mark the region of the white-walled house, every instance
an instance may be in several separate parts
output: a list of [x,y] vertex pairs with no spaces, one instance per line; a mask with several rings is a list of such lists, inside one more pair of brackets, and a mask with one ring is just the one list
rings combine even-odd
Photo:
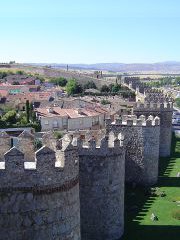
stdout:
[[103,127],[105,122],[105,117],[107,113],[107,110],[99,107],[92,109],[94,108],[86,108],[78,109],[80,108],[72,109],[63,109],[59,107],[49,107],[47,108],[36,108],[35,110],[37,118],[39,119],[41,123],[42,131],[55,130],[55,129],[62,130],[73,130],[80,129],[78,130],[89,129],[97,129]]

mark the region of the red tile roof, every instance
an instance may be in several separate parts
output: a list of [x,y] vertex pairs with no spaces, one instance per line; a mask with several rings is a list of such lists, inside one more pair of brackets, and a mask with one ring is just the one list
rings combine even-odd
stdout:
[[102,110],[102,112],[99,111],[99,108],[97,112],[96,109],[89,109],[85,108],[79,109],[78,108],[72,109],[63,109],[59,107],[54,107],[50,108],[38,108],[34,110],[41,116],[48,117],[62,116],[61,117],[75,118],[88,117],[98,116],[103,113],[103,114],[107,113],[107,110]]
[[0,90],[0,97],[7,97],[8,95],[8,91],[6,90]]

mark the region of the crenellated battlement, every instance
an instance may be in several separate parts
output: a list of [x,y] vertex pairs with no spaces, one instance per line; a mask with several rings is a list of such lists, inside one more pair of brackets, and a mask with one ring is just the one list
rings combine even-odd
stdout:
[[152,88],[149,88],[145,89],[144,93],[155,93],[155,94],[159,93],[163,93],[163,91],[159,89]]
[[34,188],[39,187],[43,187],[47,185],[59,185],[63,184],[67,181],[77,178],[78,174],[78,166],[79,160],[78,155],[77,148],[72,145],[70,141],[70,143],[62,143],[62,147],[55,151],[48,147],[49,146],[44,146],[34,153],[34,158],[29,161],[26,157],[26,154],[21,151],[17,148],[13,147],[5,153],[3,157],[0,161],[0,175],[1,179],[0,184],[0,188],[4,189],[8,187],[32,187]]
[[122,140],[117,138],[112,141],[110,140],[108,135],[106,135],[99,141],[97,141],[93,138],[89,139],[87,143],[83,141],[78,137],[77,136],[73,138],[73,145],[76,146],[77,146],[80,157],[81,155],[100,156],[104,156],[119,155],[117,154],[122,155],[120,154],[124,151],[123,142],[123,138]]
[[173,103],[168,101],[167,99],[167,102],[162,103],[158,102],[157,103],[151,102],[150,103],[146,102],[145,103],[137,102],[134,107],[134,110],[137,111],[150,111],[148,112],[153,111],[170,111],[168,110],[172,111],[173,109]]
[[144,127],[159,126],[160,124],[160,118],[156,116],[156,117],[151,116],[151,115],[147,118],[143,115],[141,115],[138,119],[136,115],[125,115],[121,117],[123,118],[117,118],[113,123],[110,119],[106,119],[106,126],[113,125],[125,127],[137,127],[135,126],[140,127],[140,126]]
[[[14,235],[18,239],[53,239],[55,235],[57,239],[67,240],[74,239],[80,240],[80,211],[79,188],[79,158],[77,148],[70,143],[62,143],[60,148],[55,151],[46,145],[35,151],[31,148],[29,152],[22,146],[28,147],[28,142],[33,145],[34,140],[34,136],[23,132],[19,137],[12,148],[8,149],[0,160],[0,199],[1,213],[0,221],[1,239],[14,239]],[[0,143],[4,142],[5,145],[0,144],[1,154],[4,146],[9,148],[8,144],[10,137],[4,133],[0,133]],[[20,151],[21,147],[25,152]],[[28,156],[29,153],[33,155]],[[71,231],[71,237],[69,234]]]

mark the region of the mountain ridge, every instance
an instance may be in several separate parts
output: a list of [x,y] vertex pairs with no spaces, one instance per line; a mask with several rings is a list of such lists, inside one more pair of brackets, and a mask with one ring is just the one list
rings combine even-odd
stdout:
[[[164,61],[166,62],[148,63],[105,63],[85,64],[68,64],[69,68],[73,69],[92,70],[112,71],[113,72],[126,72],[135,71],[133,72],[146,71],[165,72],[180,72],[180,62],[176,61]],[[49,65],[54,68],[66,68],[67,66],[67,64],[50,63],[32,63],[32,65],[45,66]]]

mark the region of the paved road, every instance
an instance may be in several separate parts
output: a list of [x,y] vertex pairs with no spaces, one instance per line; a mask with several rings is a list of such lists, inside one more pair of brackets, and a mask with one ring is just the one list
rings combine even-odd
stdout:
[[[174,126],[173,124],[172,131],[176,133],[174,134],[179,137],[180,137],[180,124],[175,124]],[[176,107],[172,107],[174,108],[174,111],[175,109],[180,116],[180,109]]]

